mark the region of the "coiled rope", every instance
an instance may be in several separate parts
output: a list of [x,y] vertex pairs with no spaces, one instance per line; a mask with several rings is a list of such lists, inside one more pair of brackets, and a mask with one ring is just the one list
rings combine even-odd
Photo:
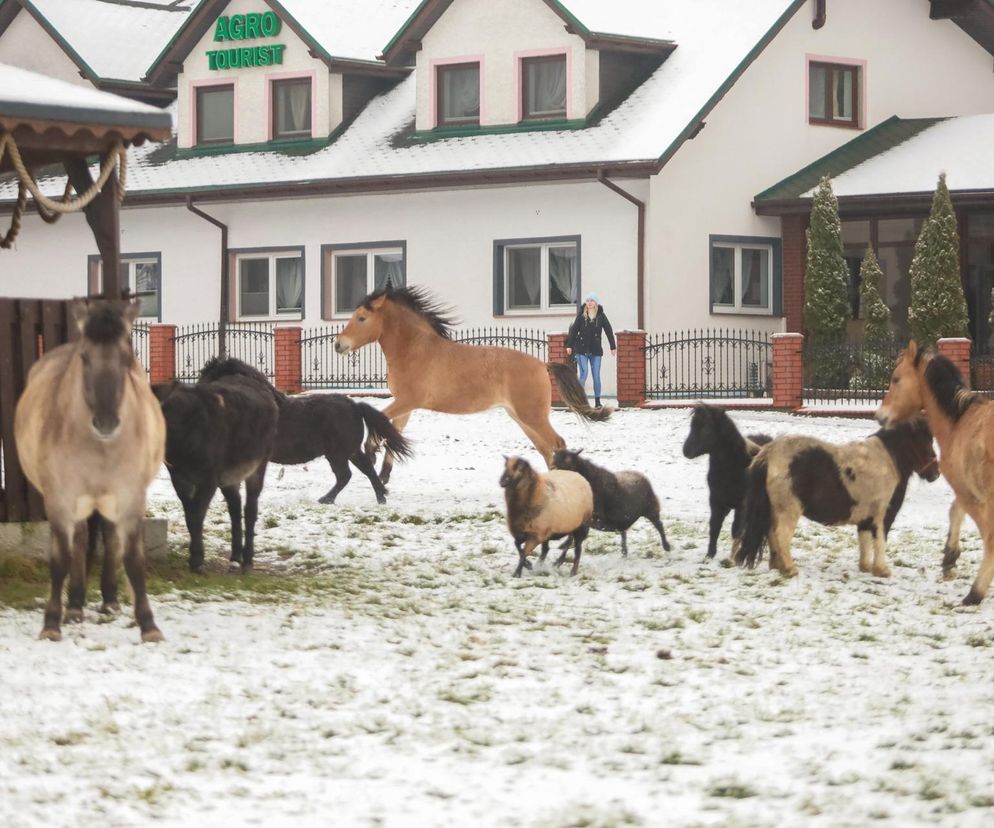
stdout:
[[118,168],[117,193],[118,204],[124,200],[127,165],[127,150],[120,141],[110,149],[101,165],[99,177],[86,192],[71,198],[72,186],[67,180],[65,191],[61,199],[51,199],[43,194],[33,176],[24,164],[20,152],[12,135],[4,131],[0,136],[0,161],[8,154],[18,178],[18,195],[8,232],[0,238],[0,248],[9,249],[13,244],[19,232],[26,207],[28,192],[32,195],[39,215],[46,223],[53,224],[64,214],[77,212],[89,205],[100,192],[114,170]]

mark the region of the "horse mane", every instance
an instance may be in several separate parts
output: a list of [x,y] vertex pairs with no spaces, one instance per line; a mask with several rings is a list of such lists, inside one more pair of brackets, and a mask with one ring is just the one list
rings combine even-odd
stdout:
[[925,381],[943,412],[954,422],[958,421],[973,404],[981,400],[980,396],[968,390],[964,383],[961,373],[951,360],[940,354],[933,354],[927,363],[924,372]]
[[198,383],[215,381],[227,376],[245,376],[258,382],[270,389],[277,403],[281,405],[287,398],[284,393],[276,389],[265,375],[261,371],[237,358],[230,357],[222,358],[214,356],[201,369],[198,379]]
[[89,313],[83,328],[83,335],[87,340],[99,344],[110,344],[124,337],[126,332],[123,316],[121,308],[108,303],[95,306]]
[[451,339],[456,320],[451,316],[452,310],[436,301],[426,289],[416,286],[404,286],[399,288],[387,287],[381,288],[367,295],[361,305],[372,311],[372,301],[382,296],[414,312],[426,320],[438,335],[446,339]]

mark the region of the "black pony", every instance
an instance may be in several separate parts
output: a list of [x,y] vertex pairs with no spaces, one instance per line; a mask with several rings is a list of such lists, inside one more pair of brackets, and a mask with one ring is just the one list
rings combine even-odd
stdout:
[[[231,561],[239,563],[243,573],[252,568],[258,502],[275,436],[279,412],[271,393],[254,379],[246,376],[226,376],[211,380],[202,376],[196,385],[188,386],[175,382],[152,387],[166,419],[166,464],[173,484],[182,504],[190,536],[189,567],[196,572],[202,572],[204,562],[203,523],[213,495],[220,488],[227,504],[231,523]],[[240,485],[243,480],[246,488],[244,511],[244,541],[243,545]]]
[[318,500],[322,503],[332,504],[351,479],[350,461],[370,480],[380,505],[386,502],[386,489],[376,472],[372,460],[362,449],[364,427],[377,443],[384,442],[393,455],[402,458],[410,457],[412,453],[410,444],[383,413],[367,403],[358,403],[345,396],[337,394],[322,394],[289,396],[275,389],[261,372],[239,360],[214,358],[202,369],[201,379],[216,379],[226,376],[239,375],[251,378],[263,384],[272,395],[279,409],[278,426],[270,462],[287,465],[302,464],[322,455],[326,458],[335,477],[335,485]]
[[[554,454],[550,468],[576,472],[589,482],[593,495],[593,527],[601,531],[620,532],[623,556],[627,557],[626,531],[640,518],[644,517],[651,522],[659,533],[663,549],[668,552],[671,548],[666,536],[660,517],[659,501],[646,477],[637,471],[625,471],[614,473],[596,465],[581,455],[581,450],[558,449]],[[564,551],[569,547],[571,540],[569,536],[561,547]]]
[[683,446],[683,455],[691,460],[705,454],[710,454],[707,477],[710,505],[710,532],[707,559],[715,558],[717,542],[723,523],[729,512],[734,512],[732,527],[733,544],[732,557],[736,554],[741,529],[742,517],[741,507],[746,493],[746,471],[760,447],[772,439],[766,434],[754,434],[745,439],[723,408],[702,403],[697,403],[692,414],[690,432]]

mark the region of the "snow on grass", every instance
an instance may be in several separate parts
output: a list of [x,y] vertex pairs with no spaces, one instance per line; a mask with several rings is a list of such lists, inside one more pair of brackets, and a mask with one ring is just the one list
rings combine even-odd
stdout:
[[[619,411],[610,423],[588,426],[558,411],[553,422],[569,443],[606,467],[644,470],[656,486],[673,552],[664,554],[649,523],[635,525],[625,561],[617,536],[593,533],[575,579],[550,569],[511,579],[516,557],[502,517],[501,454],[521,453],[540,463],[520,432],[501,411],[466,418],[416,412],[408,429],[418,457],[396,468],[387,506],[378,507],[366,478],[357,473],[335,507],[315,503],[331,484],[326,463],[272,470],[261,502],[256,576],[181,577],[186,538],[179,505],[163,472],[151,490],[150,513],[170,518],[172,556],[153,565],[153,608],[167,641],[143,646],[127,617],[64,628],[63,643],[37,642],[42,608],[0,607],[0,824],[13,827],[69,822],[184,825],[717,825],[990,824],[994,799],[990,783],[994,756],[994,606],[959,607],[979,562],[980,544],[970,525],[957,580],[942,582],[940,564],[950,492],[945,483],[914,483],[892,534],[889,581],[859,574],[855,531],[801,523],[795,543],[798,579],[702,562],[707,540],[706,460],[683,459],[687,411]],[[843,442],[874,431],[868,420],[797,418],[763,411],[733,414],[744,431],[799,432]],[[226,512],[219,498],[208,516],[208,554],[221,572],[228,536]]]

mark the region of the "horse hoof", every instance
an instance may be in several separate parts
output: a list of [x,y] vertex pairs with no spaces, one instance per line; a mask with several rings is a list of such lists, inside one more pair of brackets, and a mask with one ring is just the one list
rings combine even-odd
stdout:
[[873,567],[872,574],[876,577],[885,578],[889,578],[891,574],[890,568],[885,566],[883,567]]
[[74,609],[67,609],[64,616],[63,623],[70,624],[77,624],[82,623],[84,618],[82,609],[72,608]]
[[190,562],[189,567],[190,571],[195,574],[204,574],[204,566],[203,562],[198,563]]
[[99,610],[99,613],[107,615],[115,615],[120,613],[121,609],[120,603],[115,602],[107,603],[102,604]]
[[958,571],[956,567],[951,567],[951,568],[943,570],[943,580],[948,581],[955,580],[958,576]]
[[667,552],[671,552],[672,550],[672,546],[668,542],[663,544],[663,550]]
[[984,597],[976,588],[972,588],[962,602],[963,606],[971,606],[980,604]]
[[329,497],[326,495],[319,498],[318,501],[319,503],[328,505],[330,504],[334,504],[336,498],[332,497]]
[[143,643],[158,643],[164,641],[164,636],[158,628],[154,627],[141,633],[141,639]]
[[254,567],[252,563],[244,563],[240,565],[240,571],[239,569],[241,575],[248,575],[253,571]]
[[58,629],[44,628],[38,636],[38,640],[44,640],[58,642],[62,640],[61,631]]
[[780,569],[781,574],[788,578],[792,578],[798,576],[798,570],[796,565],[792,565],[792,566]]

